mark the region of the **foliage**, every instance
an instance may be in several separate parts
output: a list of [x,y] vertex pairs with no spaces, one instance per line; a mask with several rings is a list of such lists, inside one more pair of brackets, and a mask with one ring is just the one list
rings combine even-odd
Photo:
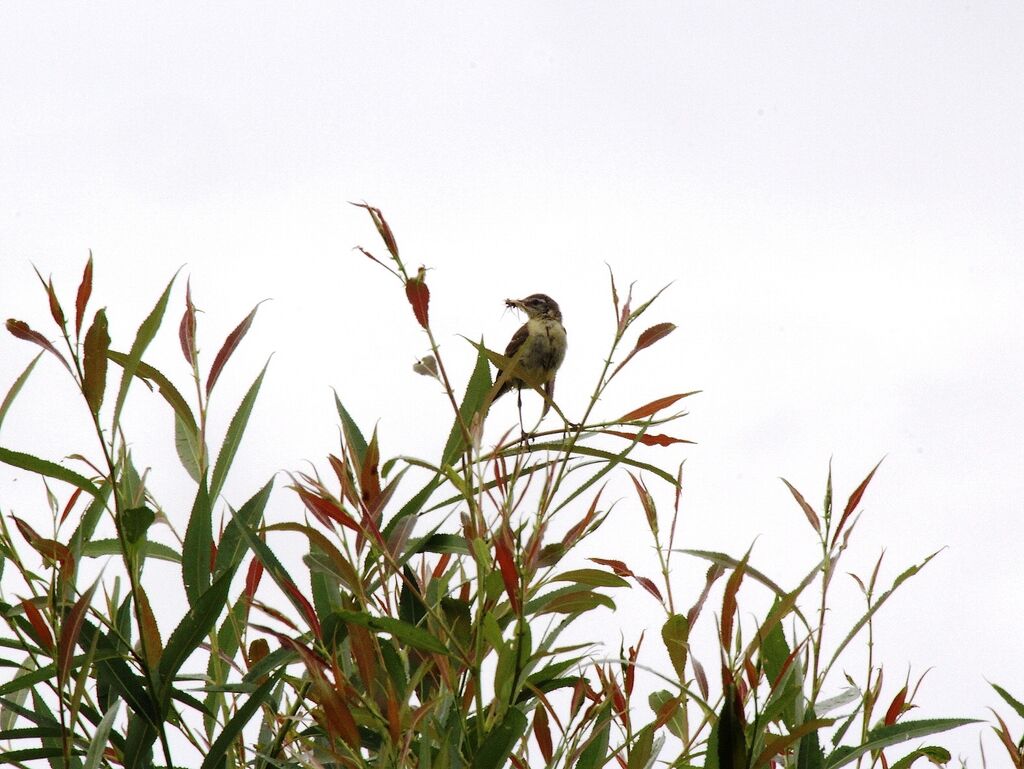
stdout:
[[[677,405],[695,392],[670,393],[618,417],[598,416],[602,396],[634,357],[670,334],[675,326],[663,321],[633,333],[660,294],[638,304],[610,283],[614,326],[606,362],[577,424],[562,418],[561,426],[484,443],[484,421],[501,381],[492,381],[490,364],[508,372],[516,363],[476,343],[474,369],[464,386],[451,381],[430,321],[430,293],[423,270],[408,272],[390,227],[378,209],[365,205],[389,256],[366,255],[396,277],[431,350],[415,369],[440,381],[453,421],[434,458],[384,457],[376,429],[369,435],[338,399],[342,444],[320,470],[292,473],[287,487],[306,515],[271,524],[263,517],[274,489],[273,478],[236,506],[222,495],[264,378],[265,365],[243,396],[214,455],[207,408],[226,365],[254,322],[256,308],[229,334],[206,372],[199,366],[197,309],[187,286],[177,338],[195,390],[190,399],[145,355],[164,320],[175,280],[168,284],[125,352],[112,349],[105,309],[85,323],[94,278],[91,255],[76,296],[72,325],[50,281],[41,278],[63,350],[23,321],[7,321],[12,335],[43,348],[14,383],[0,408],[0,424],[44,354],[57,359],[80,393],[96,438],[94,447],[69,451],[67,464],[0,447],[0,462],[44,479],[53,523],[44,534],[8,511],[0,520],[0,563],[7,571],[0,601],[9,674],[0,686],[0,759],[15,766],[46,758],[53,767],[168,766],[201,759],[203,767],[557,767],[646,769],[655,765],[730,769],[784,766],[814,769],[851,765],[909,766],[916,758],[949,759],[940,746],[916,747],[891,764],[892,747],[967,723],[964,719],[905,720],[919,688],[908,681],[883,700],[883,673],[871,655],[875,616],[892,593],[934,557],[906,569],[884,590],[879,583],[881,560],[868,578],[855,577],[866,599],[863,615],[826,643],[830,587],[856,528],[859,506],[877,466],[853,492],[842,510],[833,507],[831,472],[820,512],[786,482],[817,540],[818,552],[798,585],[784,589],[743,556],[676,547],[682,464],[649,463],[638,447],[669,453],[690,442],[662,431],[686,416]],[[178,537],[134,462],[124,407],[133,384],[156,389],[173,416],[176,455],[194,484],[185,532]],[[657,671],[641,663],[642,631],[611,660],[566,639],[591,612],[612,609],[638,587],[658,601],[665,667]],[[616,475],[628,483],[657,553],[658,575],[639,573],[622,561],[586,555],[586,542],[613,513],[602,492]],[[174,563],[188,609],[178,617],[159,617],[172,632],[162,637],[152,599],[170,587],[151,576],[156,560]],[[716,631],[719,675],[709,675],[691,641],[714,589],[722,588]],[[838,662],[851,643],[866,638],[869,652],[864,681],[829,699]],[[681,555],[708,563],[704,590],[687,602],[676,594],[672,565]],[[752,624],[740,620],[741,589],[753,581],[773,592],[774,604]],[[300,567],[289,565],[274,542],[284,534],[300,535],[308,547]],[[84,581],[82,564],[112,558],[98,579]],[[663,683],[642,697],[637,672]]]

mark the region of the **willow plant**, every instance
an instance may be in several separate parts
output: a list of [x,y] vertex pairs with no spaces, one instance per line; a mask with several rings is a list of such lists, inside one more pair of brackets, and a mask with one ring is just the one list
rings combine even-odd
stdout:
[[[919,758],[948,759],[939,745],[914,746],[893,764],[892,747],[967,723],[965,719],[906,720],[918,689],[906,681],[881,713],[883,675],[870,652],[865,678],[832,697],[838,661],[853,641],[872,643],[876,614],[897,588],[932,558],[905,570],[881,593],[878,568],[859,581],[867,604],[861,618],[834,639],[826,629],[833,576],[849,545],[872,470],[840,511],[833,509],[830,473],[821,512],[786,483],[817,541],[804,580],[786,590],[744,556],[682,548],[677,540],[684,438],[673,434],[692,390],[674,391],[620,415],[601,412],[609,386],[630,374],[629,363],[675,330],[669,321],[640,326],[661,293],[637,304],[610,279],[612,323],[608,353],[587,399],[568,410],[553,402],[556,425],[485,441],[489,406],[503,383],[491,371],[515,372],[517,363],[473,341],[461,348],[476,360],[466,383],[453,382],[431,321],[426,269],[409,270],[380,210],[362,203],[381,237],[387,257],[360,250],[394,276],[430,350],[414,369],[438,380],[452,420],[433,457],[382,456],[382,441],[335,398],[342,441],[319,468],[289,473],[285,493],[295,515],[272,524],[263,517],[276,486],[273,477],[238,505],[224,498],[224,487],[268,368],[264,365],[242,398],[216,452],[210,451],[208,405],[222,372],[254,321],[256,307],[225,340],[208,369],[199,364],[197,310],[187,287],[178,335],[192,394],[187,399],[165,372],[144,358],[166,315],[173,279],[124,353],[112,348],[104,309],[85,325],[94,274],[90,256],[69,320],[51,281],[42,279],[59,344],[20,320],[7,321],[11,334],[43,348],[12,385],[0,409],[0,423],[43,355],[49,354],[77,386],[96,438],[91,447],[68,447],[66,463],[0,447],[0,462],[44,479],[52,519],[45,534],[8,510],[0,519],[0,564],[5,565],[0,602],[10,674],[0,685],[0,759],[15,766],[46,759],[52,766],[357,767],[434,769],[525,767],[759,769],[773,765],[821,769],[852,764],[907,767]],[[191,511],[180,537],[136,466],[123,409],[133,383],[155,388],[173,418],[176,454],[191,480]],[[567,640],[593,612],[611,612],[635,589],[655,598],[661,648],[647,664],[643,630],[623,627],[618,653],[602,652],[609,639]],[[589,550],[592,536],[612,515],[637,514],[645,520],[658,563],[648,572]],[[170,589],[144,568],[156,558],[176,565],[188,610],[180,617],[155,616],[153,593]],[[708,564],[706,583],[696,596],[680,596],[673,566],[683,557]],[[775,598],[765,616],[743,622],[739,611],[741,587],[754,582]],[[299,535],[306,544],[300,565],[288,565],[278,538]],[[696,623],[716,622],[714,650],[695,650]],[[608,482],[625,482],[633,495],[613,511],[604,491]],[[105,569],[92,583],[81,579],[85,559],[104,559]],[[653,464],[640,446],[663,454]],[[719,660],[711,676],[701,660]]]

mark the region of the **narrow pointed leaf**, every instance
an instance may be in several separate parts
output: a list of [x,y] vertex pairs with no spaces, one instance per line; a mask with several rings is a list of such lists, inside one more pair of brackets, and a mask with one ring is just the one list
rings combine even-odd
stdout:
[[55,463],[25,453],[13,451],[0,447],[0,462],[48,477],[64,481],[84,490],[94,496],[98,495],[99,491],[89,480],[75,472]]
[[228,336],[217,354],[211,367],[206,386],[206,393],[208,397],[220,376],[221,372],[235,350],[250,328],[260,304],[258,303],[245,318]]
[[214,769],[223,763],[228,750],[233,742],[241,735],[245,727],[263,704],[269,700],[273,690],[284,672],[283,668],[270,678],[249,695],[243,704],[237,708],[213,742],[210,747],[200,769]]
[[182,546],[182,578],[189,605],[194,607],[200,597],[209,587],[211,579],[210,555],[212,543],[212,506],[204,478],[200,483],[194,500]]
[[422,328],[427,329],[429,325],[429,306],[430,294],[429,289],[424,280],[425,270],[421,267],[416,277],[406,281],[405,290],[407,298],[413,310],[415,318]]
[[161,323],[174,281],[172,277],[153,309],[140,326],[123,367],[122,377],[114,409],[113,425],[119,425],[120,415],[132,380],[136,374],[144,352],[154,337]]
[[839,537],[848,519],[860,502],[867,488],[875,473],[881,464],[881,459],[858,486],[851,495],[833,535],[831,546],[834,547],[839,540]]
[[459,409],[459,415],[454,422],[442,454],[440,466],[448,466],[453,464],[467,446],[465,432],[473,422],[474,415],[480,412],[484,405],[488,393],[492,385],[490,371],[482,343],[478,346],[478,355]]
[[186,290],[186,307],[179,325],[179,340],[184,357],[190,365],[195,366],[196,362],[195,354],[196,350],[196,309],[192,302],[190,288],[190,282],[188,280]]
[[28,365],[18,377],[8,391],[4,399],[0,405],[0,424],[1,426],[7,413],[14,400],[22,388],[38,361],[42,356],[44,352],[40,352],[32,359]]
[[218,498],[230,467],[235,457],[268,366],[269,360],[246,393],[230,423],[222,446],[213,470],[210,486],[210,499],[214,501]]
[[74,651],[83,623],[99,581],[97,580],[86,592],[81,595],[65,618],[61,628],[58,650],[58,667],[57,672],[59,686],[63,687],[67,681]]
[[836,769],[852,762],[866,753],[910,740],[924,737],[974,723],[980,723],[979,719],[969,719],[947,718],[909,721],[888,726],[877,727],[869,732],[867,740],[860,745],[852,748],[848,747],[839,748],[826,759],[826,769]]
[[76,337],[80,337],[86,307],[92,292],[93,264],[93,257],[90,249],[89,258],[83,272],[83,276],[77,291],[76,300]]
[[784,478],[780,478],[786,486],[803,511],[807,519],[816,532],[820,532],[820,521],[816,513],[798,490]]
[[6,327],[11,334],[17,338],[36,344],[55,355],[69,372],[73,374],[72,370],[66,359],[46,337],[30,328],[28,324],[23,321],[12,319],[8,319],[6,323]]

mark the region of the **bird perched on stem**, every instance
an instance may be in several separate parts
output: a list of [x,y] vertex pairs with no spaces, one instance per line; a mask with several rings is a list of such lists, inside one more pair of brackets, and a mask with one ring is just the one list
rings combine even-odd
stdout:
[[[542,387],[545,395],[545,403],[541,417],[547,413],[552,403],[556,374],[564,359],[567,348],[567,337],[558,303],[545,294],[537,293],[518,300],[506,299],[506,306],[522,310],[527,316],[527,320],[512,337],[505,350],[505,356],[515,361],[514,368],[494,396],[495,400],[514,388],[519,396],[517,400],[522,427],[521,402],[521,388],[526,387]],[[503,372],[498,370],[498,378]]]

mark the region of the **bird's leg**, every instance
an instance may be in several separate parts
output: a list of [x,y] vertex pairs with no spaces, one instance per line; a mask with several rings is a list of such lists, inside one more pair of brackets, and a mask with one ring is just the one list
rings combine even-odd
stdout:
[[521,389],[517,387],[517,406],[520,426],[522,435],[524,440],[529,440],[523,423],[522,412],[522,406]]

